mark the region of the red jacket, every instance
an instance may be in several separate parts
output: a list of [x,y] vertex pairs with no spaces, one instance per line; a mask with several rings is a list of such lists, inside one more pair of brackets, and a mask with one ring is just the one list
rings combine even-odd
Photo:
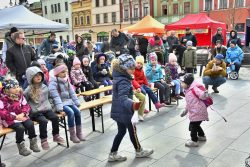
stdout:
[[27,120],[28,119],[28,115],[30,110],[30,107],[25,98],[22,94],[20,98],[18,101],[14,101],[9,98],[5,95],[2,94],[0,98],[0,116],[2,120],[6,122],[8,126],[9,126],[15,123],[14,121],[16,117],[15,115],[17,115],[23,113],[27,116]]
[[134,80],[138,82],[139,85],[147,85],[148,87],[148,82],[144,73],[143,69],[142,68],[140,69],[135,68],[134,76]]
[[136,89],[140,88],[140,86],[133,78],[132,83],[132,85],[134,89]]

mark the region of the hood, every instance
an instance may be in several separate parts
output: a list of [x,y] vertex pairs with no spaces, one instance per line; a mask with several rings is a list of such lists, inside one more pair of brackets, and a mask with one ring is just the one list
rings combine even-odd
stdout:
[[[231,30],[230,33],[230,38],[237,39],[237,31],[233,30]],[[235,36],[233,38],[232,36],[232,32],[235,32]]]
[[[154,38],[150,38],[148,42],[151,44],[149,45],[155,46],[155,42]],[[163,42],[161,38],[160,41],[159,46],[162,46],[163,44]]]
[[42,83],[44,80],[44,75],[40,68],[39,68],[35,66],[31,67],[29,67],[26,71],[26,75],[28,83],[31,84],[32,82],[33,77],[38,73],[41,73],[42,75]]
[[97,63],[99,63],[99,60],[101,56],[104,56],[105,58],[105,63],[107,60],[107,55],[102,53],[100,54],[98,54],[96,58]]
[[191,85],[190,85],[186,91],[190,91],[192,88],[202,86],[204,85],[194,80]]

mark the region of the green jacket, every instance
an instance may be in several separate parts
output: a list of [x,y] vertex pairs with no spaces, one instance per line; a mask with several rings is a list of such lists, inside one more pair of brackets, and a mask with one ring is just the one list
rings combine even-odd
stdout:
[[197,65],[197,57],[196,50],[192,48],[190,49],[188,49],[184,51],[184,53],[182,61],[182,66],[186,68],[195,68]]

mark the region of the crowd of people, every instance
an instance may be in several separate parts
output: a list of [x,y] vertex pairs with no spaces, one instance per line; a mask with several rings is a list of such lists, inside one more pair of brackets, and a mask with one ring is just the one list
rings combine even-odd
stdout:
[[[226,81],[228,67],[235,65],[235,70],[238,74],[243,58],[243,53],[241,43],[236,31],[231,31],[227,47],[223,45],[225,40],[222,34],[222,29],[218,28],[217,33],[212,37],[212,42],[215,46],[210,51],[211,57],[204,71],[203,78],[204,90],[199,88],[203,86],[195,80],[193,74],[196,73],[197,60],[196,47],[199,42],[189,28],[179,40],[173,30],[168,37],[156,35],[148,39],[142,36],[135,38],[115,29],[111,31],[111,40],[106,39],[98,52],[90,41],[85,41],[80,35],[73,41],[61,45],[56,40],[56,34],[52,32],[48,38],[44,39],[37,51],[29,45],[25,44],[25,33],[13,27],[6,36],[3,48],[3,62],[1,68],[6,66],[9,71],[5,77],[1,77],[0,117],[4,126],[12,128],[16,131],[16,142],[20,155],[27,156],[32,152],[25,146],[24,137],[24,131],[27,130],[30,141],[30,149],[34,152],[39,152],[40,150],[37,144],[37,136],[32,121],[37,121],[39,125],[40,140],[42,149],[46,150],[50,149],[47,139],[47,120],[51,120],[53,141],[59,143],[64,143],[64,139],[59,135],[59,119],[56,113],[66,112],[70,136],[70,140],[75,143],[79,143],[85,139],[82,129],[81,113],[79,109],[80,103],[76,95],[81,92],[96,89],[101,85],[106,86],[113,85],[112,91],[106,91],[105,95],[112,95],[111,117],[116,121],[118,130],[109,155],[109,161],[124,161],[127,157],[120,156],[117,152],[120,144],[128,128],[131,141],[136,151],[136,157],[147,157],[153,153],[153,149],[143,149],[138,140],[135,124],[139,121],[144,121],[144,116],[150,111],[145,108],[146,101],[144,97],[148,95],[152,100],[156,109],[169,106],[174,101],[185,98],[187,105],[182,117],[189,112],[191,139],[185,145],[189,147],[199,146],[198,141],[206,141],[206,137],[200,125],[204,121],[208,120],[207,106],[201,101],[207,98],[210,84],[215,93],[219,93],[218,87]],[[159,88],[159,100],[153,92],[152,88]],[[85,97],[84,101],[90,101],[91,97]],[[91,61],[93,55],[95,60]],[[101,97],[97,94],[96,98]]]

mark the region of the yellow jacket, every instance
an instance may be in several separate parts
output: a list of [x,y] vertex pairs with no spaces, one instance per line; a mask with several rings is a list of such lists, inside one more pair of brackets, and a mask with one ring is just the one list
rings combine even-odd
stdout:
[[226,64],[223,60],[222,63],[219,65],[216,66],[222,67],[223,70],[217,71],[212,71],[213,66],[215,62],[215,60],[211,60],[206,66],[205,70],[204,71],[203,76],[217,77],[221,76],[222,77],[226,77]]

